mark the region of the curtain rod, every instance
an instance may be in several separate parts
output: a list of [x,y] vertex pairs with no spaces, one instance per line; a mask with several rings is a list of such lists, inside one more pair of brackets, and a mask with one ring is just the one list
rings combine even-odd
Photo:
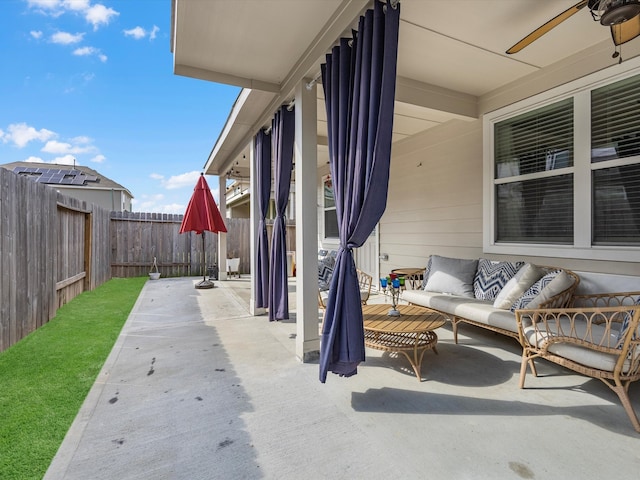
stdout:
[[317,83],[320,79],[321,75],[321,72],[318,72],[314,78],[309,82],[306,84],[306,88],[307,90],[311,90]]

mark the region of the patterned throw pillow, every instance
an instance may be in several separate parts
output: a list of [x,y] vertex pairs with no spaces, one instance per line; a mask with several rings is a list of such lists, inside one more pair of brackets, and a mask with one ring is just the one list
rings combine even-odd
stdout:
[[[628,310],[625,314],[624,319],[621,325],[618,335],[616,343],[617,343],[617,348],[620,349],[622,348],[623,342],[629,328],[629,327],[633,312]],[[639,296],[634,305],[640,306],[640,298]],[[634,340],[637,337],[635,333],[633,336]]]
[[519,309],[525,309],[542,291],[546,287],[561,273],[561,270],[556,270],[546,274],[532,285],[523,295],[514,302],[510,309],[511,313]]
[[424,290],[426,285],[429,278],[431,267],[432,261],[432,257],[430,256],[427,262],[427,263],[424,274],[423,275],[423,279],[421,287],[422,290]]
[[324,291],[329,290],[335,262],[334,258],[330,256],[326,256],[319,262],[318,269],[318,276],[319,290]]
[[475,298],[483,300],[494,300],[502,289],[507,283],[526,262],[493,261],[485,258],[480,258],[474,280],[473,285]]

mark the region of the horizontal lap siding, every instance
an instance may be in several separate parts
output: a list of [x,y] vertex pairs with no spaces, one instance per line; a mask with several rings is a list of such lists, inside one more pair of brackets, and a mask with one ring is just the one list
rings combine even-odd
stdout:
[[389,261],[381,261],[381,271],[388,271],[395,268],[413,266],[420,267],[425,265],[429,255],[434,254],[464,258],[478,258],[482,251],[482,124],[478,121],[446,125],[393,146],[387,207],[380,223],[380,253],[389,254]]

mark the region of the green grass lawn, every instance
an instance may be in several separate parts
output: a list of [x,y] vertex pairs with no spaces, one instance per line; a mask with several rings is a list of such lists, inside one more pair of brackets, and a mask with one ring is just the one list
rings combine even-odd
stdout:
[[126,279],[112,279],[91,292],[85,292],[58,310],[54,319],[4,352],[0,353],[0,480],[41,479],[46,471],[113,346],[147,278],[139,277]]

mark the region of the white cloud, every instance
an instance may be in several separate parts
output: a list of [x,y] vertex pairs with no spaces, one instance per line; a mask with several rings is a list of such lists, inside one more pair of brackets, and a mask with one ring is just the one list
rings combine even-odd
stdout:
[[94,157],[90,159],[90,162],[97,163],[103,163],[106,159],[105,155],[99,154]]
[[28,6],[44,14],[57,17],[67,12],[83,15],[86,21],[93,26],[94,31],[104,25],[108,25],[112,18],[120,14],[113,9],[98,3],[91,5],[90,0],[27,0]]
[[130,36],[136,39],[140,39],[145,37],[146,33],[145,29],[139,26],[136,26],[135,28],[123,31],[125,35],[126,36]]
[[86,20],[93,25],[94,31],[98,29],[102,25],[108,25],[112,17],[120,15],[116,11],[101,4],[95,4],[84,11]]
[[29,157],[23,160],[24,162],[37,163],[46,163],[42,158],[33,156],[29,156]]
[[41,150],[46,153],[59,154],[79,154],[94,153],[97,149],[92,145],[83,145],[85,146],[74,145],[64,142],[60,142],[53,140],[47,142]]
[[57,32],[51,36],[51,40],[53,43],[67,45],[71,44],[78,43],[83,40],[84,33],[80,33],[74,34],[76,35],[66,32]]
[[162,182],[164,187],[169,190],[178,189],[188,187],[194,187],[200,175],[200,171],[191,171],[178,175],[172,176],[168,179]]
[[86,47],[80,47],[73,51],[73,54],[77,56],[86,56],[96,54],[97,50],[96,48],[88,46],[84,46]]
[[64,0],[61,2],[63,7],[69,10],[82,12],[87,10],[90,6],[90,0]]
[[[87,46],[77,48],[73,51],[73,55],[78,56],[95,56],[103,63],[107,61],[107,56],[103,54],[100,50],[94,47]],[[85,81],[93,80],[94,74],[85,74],[84,77]]]
[[59,10],[61,6],[60,0],[27,0],[28,6],[44,13],[56,14],[60,14]]
[[55,133],[46,129],[37,130],[33,127],[30,126],[25,123],[18,123],[9,125],[7,132],[1,135],[3,143],[12,142],[16,147],[21,148],[25,147],[30,142],[35,140],[43,142],[55,137]]
[[71,141],[77,144],[87,144],[92,142],[93,141],[90,137],[84,136],[78,136],[73,138],[72,137]]
[[163,180],[165,177],[163,175],[155,173],[151,173],[153,174],[150,174],[150,178],[154,179],[155,180]]
[[169,203],[165,203],[165,196],[161,194],[150,195],[144,194],[137,198],[132,200],[134,211],[143,212],[152,212],[172,214],[183,214],[186,209],[186,205],[174,202]]
[[141,26],[137,26],[131,29],[127,30],[123,30],[124,35],[127,36],[132,37],[137,40],[143,39],[143,38],[147,37],[151,40],[155,39],[159,30],[159,26],[158,28],[155,24],[151,30],[147,30]]
[[30,35],[35,39],[39,39],[42,37],[43,33],[42,31],[30,31]]
[[55,158],[51,163],[55,164],[64,165],[78,165],[79,163],[73,155],[63,155],[65,156]]

